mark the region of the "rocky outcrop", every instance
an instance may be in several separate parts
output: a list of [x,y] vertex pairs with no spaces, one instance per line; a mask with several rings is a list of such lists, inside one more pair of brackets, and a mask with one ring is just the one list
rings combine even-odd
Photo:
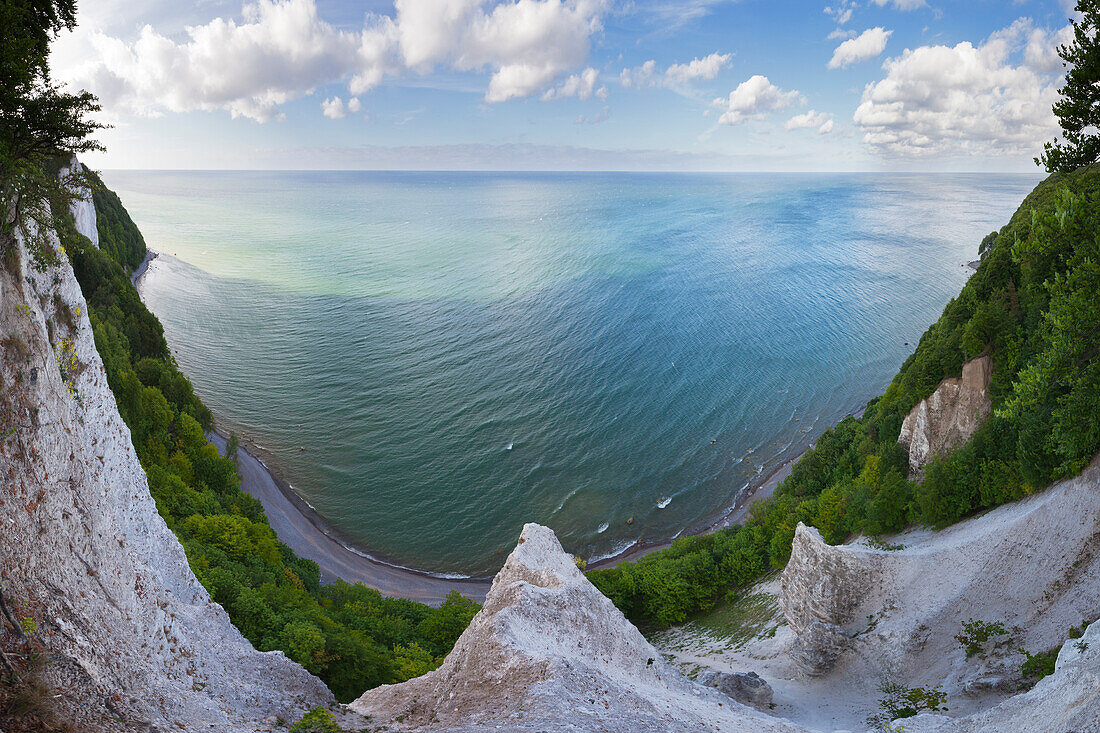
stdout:
[[741,703],[761,709],[769,708],[773,703],[774,694],[770,685],[755,672],[737,673],[726,673],[710,670],[699,675],[696,681],[700,684],[714,688],[731,698]]
[[84,299],[68,262],[37,270],[21,240],[15,240],[15,256],[0,269],[0,423],[0,514],[0,574],[8,603],[37,624],[35,636],[47,649],[49,662],[43,667],[48,683],[66,694],[57,698],[81,730],[173,730],[230,732],[268,730],[276,715],[292,719],[303,709],[333,701],[324,684],[279,652],[259,653],[245,640],[192,574],[182,548],[159,514],[97,353]]
[[780,578],[779,606],[796,637],[789,650],[791,657],[805,673],[816,676],[828,672],[848,647],[854,632],[844,627],[853,620],[853,612],[873,590],[876,580],[876,573],[871,563],[863,558],[836,550],[825,543],[817,529],[809,527],[799,522],[793,540],[791,557]]
[[714,689],[691,682],[670,666],[619,610],[584,577],[549,529],[530,523],[524,527],[517,546],[495,578],[484,605],[439,669],[407,682],[369,690],[350,707],[377,722],[418,730],[601,731],[615,732],[654,731],[795,731],[804,729],[774,719],[735,702]]
[[964,362],[961,377],[944,379],[930,396],[917,404],[904,419],[898,441],[905,446],[909,453],[910,478],[921,479],[923,467],[935,457],[943,456],[965,443],[977,432],[991,412],[991,402],[988,392],[992,371],[992,358],[987,355]]

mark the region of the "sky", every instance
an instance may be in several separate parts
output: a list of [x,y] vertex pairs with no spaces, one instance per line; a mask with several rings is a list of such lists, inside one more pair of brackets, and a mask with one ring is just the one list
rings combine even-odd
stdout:
[[1055,48],[1071,38],[1072,0],[644,0],[80,0],[77,29],[55,41],[52,62],[56,81],[97,94],[110,129],[98,135],[108,151],[87,156],[92,167],[111,169],[297,169],[863,171],[1038,171],[1032,159],[1059,130],[1051,109],[1065,73]]

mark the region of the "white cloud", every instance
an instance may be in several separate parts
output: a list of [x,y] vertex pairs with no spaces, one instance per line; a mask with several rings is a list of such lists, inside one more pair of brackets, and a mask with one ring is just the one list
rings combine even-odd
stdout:
[[489,70],[492,74],[485,100],[491,103],[530,95],[545,89],[563,74],[584,64],[588,56],[591,35],[602,29],[601,14],[604,8],[603,0],[518,0],[497,5],[488,12],[483,8],[484,0],[396,0],[396,24],[404,61],[411,68],[424,72],[444,62],[456,69],[467,71]]
[[823,12],[833,18],[837,25],[844,25],[850,20],[856,6],[855,0],[841,0],[838,4],[831,6],[826,6]]
[[871,0],[875,5],[882,7],[889,4],[898,10],[909,11],[928,6],[926,0]]
[[893,31],[878,27],[866,30],[858,36],[845,41],[836,48],[832,57],[828,64],[829,69],[844,68],[858,62],[873,58],[883,52]]
[[328,118],[333,119],[341,119],[347,116],[348,111],[343,101],[340,97],[336,96],[322,101],[321,106],[323,115]]
[[811,110],[806,113],[794,116],[787,121],[784,126],[786,130],[790,131],[802,129],[817,129],[819,133],[825,134],[831,131],[834,127],[834,122],[829,114],[825,113],[819,113],[814,110]]
[[106,110],[147,115],[195,110],[227,110],[233,117],[246,116],[263,122],[278,115],[279,106],[320,86],[360,72],[363,66],[362,35],[338,30],[318,18],[313,0],[260,1],[244,7],[242,22],[218,18],[205,25],[186,28],[187,39],[179,44],[145,25],[134,42],[128,43],[90,28],[58,40],[59,62],[55,66],[57,78],[95,92]]
[[1067,25],[1061,29],[1052,31],[1040,28],[1028,28],[1024,57],[1027,64],[1040,73],[1051,74],[1061,74],[1064,70],[1062,60],[1058,54],[1058,47],[1073,42],[1073,25]]
[[484,71],[491,74],[485,100],[496,102],[537,93],[587,61],[591,35],[600,31],[604,0],[515,0],[484,9],[485,0],[395,0],[395,17],[368,15],[361,31],[340,30],[319,18],[314,0],[255,0],[244,5],[239,19],[218,17],[202,25],[187,26],[184,39],[171,38],[146,25],[131,42],[105,33],[83,19],[76,32],[64,36],[54,44],[54,78],[98,94],[107,113],[155,116],[168,112],[223,110],[262,122],[279,117],[281,105],[335,82],[346,82],[350,95],[360,95],[380,83],[386,75],[398,75],[409,69],[426,72],[440,64],[461,71]]
[[651,84],[656,70],[656,64],[655,60],[649,60],[640,66],[632,69],[623,69],[620,75],[620,83],[624,88],[639,87]]
[[665,78],[668,83],[684,84],[697,80],[713,80],[721,70],[729,66],[732,58],[731,53],[721,54],[716,52],[704,57],[694,59],[686,64],[673,64],[665,71]]
[[798,91],[785,91],[776,86],[765,76],[755,75],[741,84],[725,98],[720,98],[714,101],[714,106],[725,109],[719,119],[719,124],[736,125],[751,119],[762,119],[774,112],[783,111],[802,98]]
[[332,119],[343,119],[350,113],[358,113],[362,108],[361,101],[355,97],[350,98],[345,104],[339,96],[335,96],[322,101],[321,106],[322,112],[325,117]]
[[853,119],[863,131],[865,142],[880,153],[898,155],[918,155],[944,152],[1029,153],[1058,129],[1051,107],[1057,96],[1057,77],[1042,73],[1027,62],[1014,66],[1009,57],[1024,46],[1029,21],[1019,21],[976,46],[967,41],[953,46],[923,46],[884,62],[885,78],[867,85]]
[[606,87],[596,87],[599,73],[595,68],[588,67],[579,74],[568,76],[559,86],[547,90],[542,96],[542,101],[548,101],[570,97],[576,97],[582,100],[588,100],[594,95],[602,99],[606,99],[608,95]]
[[627,88],[636,88],[662,86],[667,87],[682,87],[696,81],[705,80],[712,80],[724,69],[731,65],[732,53],[721,54],[716,52],[707,56],[693,59],[689,62],[672,64],[662,73],[657,71],[656,62],[650,59],[640,66],[629,69],[623,69],[620,74],[620,84]]

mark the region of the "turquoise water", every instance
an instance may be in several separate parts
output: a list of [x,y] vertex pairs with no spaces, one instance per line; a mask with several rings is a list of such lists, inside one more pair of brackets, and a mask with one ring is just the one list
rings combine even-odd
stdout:
[[1032,176],[956,175],[753,175],[107,172],[105,182],[117,191],[153,249],[164,253],[144,280],[144,298],[163,323],[176,357],[220,422],[263,447],[264,458],[345,537],[400,563],[439,572],[477,574],[495,571],[525,521],[541,522],[556,530],[568,550],[594,559],[639,540],[660,540],[713,517],[820,432],[882,391],[927,326],[964,283],[981,237],[1004,223],[1036,181]]

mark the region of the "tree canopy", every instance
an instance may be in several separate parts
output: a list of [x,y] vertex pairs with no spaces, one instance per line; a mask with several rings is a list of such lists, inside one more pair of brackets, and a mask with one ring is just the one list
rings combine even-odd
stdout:
[[1058,116],[1064,139],[1046,143],[1042,155],[1035,160],[1049,172],[1069,172],[1100,160],[1100,95],[1100,0],[1079,0],[1075,8],[1080,17],[1073,24],[1074,37],[1071,43],[1059,47],[1058,52],[1067,70],[1065,83],[1052,110]]
[[0,4],[0,26],[3,30],[3,41],[0,45],[0,250],[8,251],[15,228],[20,227],[28,234],[36,261],[52,259],[38,233],[57,228],[58,222],[53,211],[66,208],[75,192],[85,186],[76,173],[59,180],[58,171],[70,155],[102,148],[90,135],[103,126],[89,116],[100,109],[94,96],[87,92],[69,93],[52,81],[49,64],[50,42],[63,30],[75,27],[76,0],[3,0]]

